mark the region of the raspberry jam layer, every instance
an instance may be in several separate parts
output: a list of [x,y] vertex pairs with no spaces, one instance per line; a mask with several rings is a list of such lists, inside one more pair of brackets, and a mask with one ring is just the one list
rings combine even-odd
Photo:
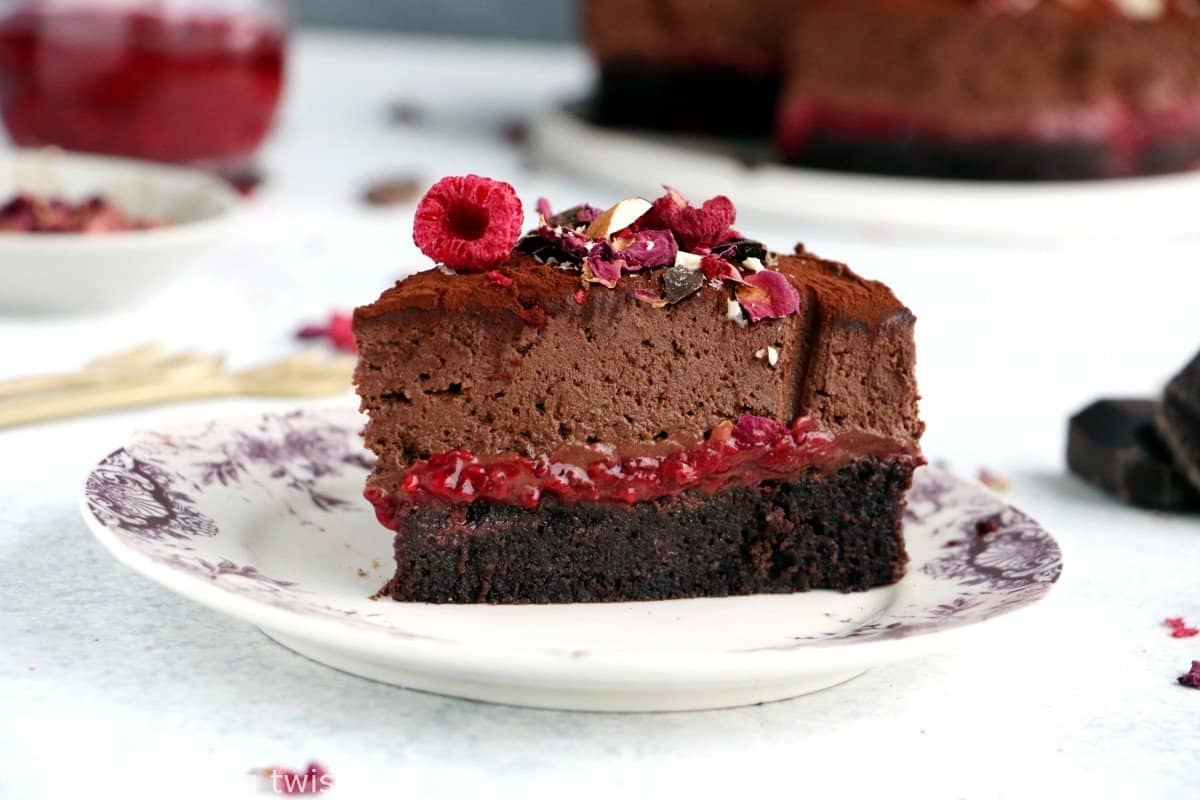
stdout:
[[465,504],[482,501],[534,508],[547,496],[565,503],[588,502],[634,503],[676,495],[689,489],[711,493],[733,486],[752,486],[768,480],[787,480],[810,468],[834,468],[857,456],[900,456],[921,459],[894,441],[863,433],[831,434],[820,429],[813,420],[804,416],[787,425],[762,417],[746,415],[733,422],[719,424],[707,437],[679,434],[633,452],[620,452],[606,447],[572,447],[552,455],[532,458],[517,455],[482,459],[465,450],[455,450],[412,463],[402,474],[399,491],[391,494],[370,487],[364,492],[384,526],[391,525],[398,507],[426,502]]
[[232,167],[249,159],[270,128],[282,89],[285,39],[282,23],[266,16],[169,10],[161,4],[134,5],[111,3],[59,5],[47,0],[34,0],[0,17],[0,115],[15,144],[29,146],[54,145],[69,149],[168,161]]

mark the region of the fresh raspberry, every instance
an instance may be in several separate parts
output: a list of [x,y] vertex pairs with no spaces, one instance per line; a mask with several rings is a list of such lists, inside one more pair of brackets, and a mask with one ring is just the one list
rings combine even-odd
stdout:
[[424,254],[452,269],[471,272],[484,272],[509,256],[519,238],[523,222],[523,208],[511,184],[475,175],[445,177],[433,185],[418,204],[414,221],[414,242]]

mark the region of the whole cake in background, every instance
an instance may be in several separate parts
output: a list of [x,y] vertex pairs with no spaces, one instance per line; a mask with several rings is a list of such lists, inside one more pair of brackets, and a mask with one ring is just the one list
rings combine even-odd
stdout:
[[1200,3],[1192,0],[585,0],[585,38],[600,67],[593,114],[601,124],[717,134],[771,136],[780,159],[797,165],[901,175],[1010,180],[1102,178],[1184,171],[1200,165]]
[[901,522],[905,493],[921,460],[912,315],[885,286],[797,248],[793,255],[778,255],[734,231],[735,206],[722,196],[694,205],[672,189],[653,202],[633,197],[604,210],[583,204],[557,213],[540,200],[537,226],[522,237],[524,210],[511,186],[476,175],[438,181],[417,207],[413,238],[439,266],[411,275],[356,312],[353,323],[360,356],[355,383],[368,419],[363,438],[378,459],[365,491],[383,525],[395,531],[397,572],[385,591],[397,600],[437,602],[555,602],[634,600],[831,589],[861,590],[899,580],[906,564]]

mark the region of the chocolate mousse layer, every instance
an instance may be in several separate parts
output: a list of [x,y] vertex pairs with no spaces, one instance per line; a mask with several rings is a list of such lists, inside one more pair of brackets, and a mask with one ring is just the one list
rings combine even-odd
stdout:
[[[579,293],[579,275],[539,264],[531,256],[516,254],[502,270],[512,285],[500,286],[483,274],[448,274],[435,268],[409,277],[354,314],[360,358],[356,381],[369,420],[363,436],[378,458],[372,487],[395,492],[404,467],[414,460],[463,447],[477,454],[547,454],[570,444],[619,446],[664,439],[680,431],[703,434],[721,423],[748,414],[785,422],[807,415],[832,434],[859,430],[894,441],[900,449],[916,453],[921,430],[914,373],[913,316],[881,283],[864,280],[842,265],[805,254],[781,257],[776,267],[802,294],[800,312],[742,327],[727,319],[727,295],[708,286],[676,305],[658,309],[635,298],[635,290],[653,285],[654,275],[628,275],[614,291],[598,287]],[[755,354],[769,348],[777,354],[777,364]]]

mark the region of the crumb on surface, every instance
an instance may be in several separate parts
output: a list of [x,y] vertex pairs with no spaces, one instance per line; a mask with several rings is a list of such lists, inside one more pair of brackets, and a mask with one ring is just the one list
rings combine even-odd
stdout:
[[1193,660],[1189,671],[1181,675],[1177,679],[1178,683],[1183,686],[1195,689],[1200,689],[1200,661]]
[[978,473],[978,481],[991,489],[998,492],[1006,492],[1012,489],[1012,483],[1007,479],[998,475],[987,468],[981,468]]

